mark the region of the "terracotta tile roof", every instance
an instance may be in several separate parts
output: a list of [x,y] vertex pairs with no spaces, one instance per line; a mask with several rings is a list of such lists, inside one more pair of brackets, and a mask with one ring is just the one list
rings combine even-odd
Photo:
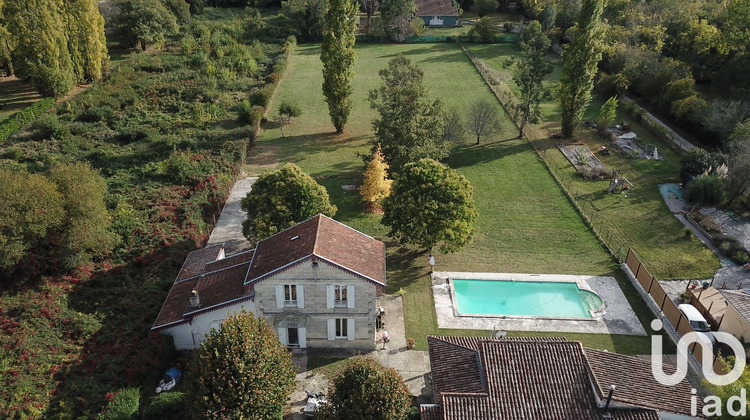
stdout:
[[320,214],[259,242],[257,246],[247,275],[246,282],[258,281],[296,263],[309,258],[318,257],[382,286],[386,285],[385,262],[385,247],[384,243],[323,215]]
[[[685,380],[673,386],[664,386],[655,380],[651,371],[651,361],[635,357],[585,348],[585,354],[594,376],[597,386],[596,390],[601,398],[606,398],[610,385],[615,385],[616,389],[613,395],[613,401],[628,405],[655,409],[689,416],[691,404],[690,398],[692,386]],[[677,367],[665,364],[664,370],[668,374],[673,374]],[[622,374],[627,371],[627,375]]]
[[415,2],[416,16],[459,16],[458,9],[452,4],[451,0],[416,0]]
[[440,402],[443,393],[480,393],[486,391],[480,364],[480,358],[476,349],[452,343],[448,340],[443,340],[433,337],[428,337],[428,351],[430,360],[443,358],[450,361],[450,363],[439,363],[432,366],[433,385],[436,401]]
[[426,405],[422,404],[424,405],[420,405],[420,420],[442,420],[440,408],[436,405]]
[[[605,400],[610,384],[618,385],[612,400],[619,405],[609,409],[615,420],[659,420],[658,410],[689,415],[691,388],[686,381],[678,385],[677,390],[659,385],[652,377],[650,362],[633,357],[582,348],[581,343],[558,338],[509,337],[497,340],[478,337],[427,337],[434,390],[439,407],[439,419],[490,419],[601,420],[602,414],[597,402]],[[434,409],[428,409],[427,414],[434,416]]]
[[750,294],[743,291],[725,290],[720,290],[721,293],[730,305],[734,307],[740,315],[750,322]]
[[213,261],[208,263],[204,265],[203,273],[214,271],[221,269],[248,262],[253,258],[254,253],[254,249],[249,250],[235,254],[219,260]]
[[193,277],[202,273],[206,264],[217,260],[224,248],[222,244],[216,244],[193,251],[188,254],[175,281],[175,283],[185,279]]
[[[162,328],[170,324],[177,323],[191,319],[192,313],[205,311],[217,306],[240,298],[249,296],[251,289],[245,287],[243,281],[250,262],[246,262],[229,268],[220,269],[177,282],[173,285],[155,322],[153,328]],[[193,289],[199,293],[200,306],[196,308],[189,307],[189,298]]]

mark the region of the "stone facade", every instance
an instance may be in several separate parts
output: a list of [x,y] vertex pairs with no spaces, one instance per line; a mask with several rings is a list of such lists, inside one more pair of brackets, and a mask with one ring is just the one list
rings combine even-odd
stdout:
[[[353,348],[366,350],[375,349],[376,289],[376,285],[325,261],[306,260],[300,264],[258,282],[254,286],[257,315],[267,319],[279,336],[282,343],[292,346],[323,348]],[[277,292],[279,288],[295,285],[297,302],[279,303]],[[347,290],[347,302],[335,302],[331,305],[331,286],[339,286]],[[283,320],[291,314],[296,321],[288,325]],[[339,325],[339,338],[335,335],[336,323],[342,323],[346,321],[346,327]],[[297,340],[294,340],[294,331],[288,330],[297,326]],[[354,297],[353,303],[349,302],[353,291]],[[346,329],[346,335],[342,336],[342,328]],[[349,331],[353,325],[355,331]]]

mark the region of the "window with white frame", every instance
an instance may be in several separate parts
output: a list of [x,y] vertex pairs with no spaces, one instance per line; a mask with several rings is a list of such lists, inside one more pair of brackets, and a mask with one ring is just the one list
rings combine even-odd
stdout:
[[288,306],[295,307],[297,306],[297,289],[296,285],[284,285],[284,306]]
[[338,285],[334,285],[334,302],[335,306],[340,307],[347,307],[347,286]]
[[347,319],[343,318],[336,318],[335,321],[335,339],[343,339],[348,338],[347,325],[348,324]]

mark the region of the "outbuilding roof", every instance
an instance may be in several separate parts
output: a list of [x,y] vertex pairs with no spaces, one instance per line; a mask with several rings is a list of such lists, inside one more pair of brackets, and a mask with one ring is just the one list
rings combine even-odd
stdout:
[[610,385],[617,386],[609,411],[615,419],[630,420],[659,420],[659,411],[689,415],[691,387],[685,380],[677,388],[665,387],[657,383],[651,374],[650,363],[633,357],[582,348],[581,343],[560,338],[517,338],[491,339],[476,337],[427,337],[434,391],[438,408],[424,408],[424,419],[497,419],[598,420],[603,418],[602,406]]
[[746,321],[750,322],[750,294],[740,290],[721,290],[720,292],[726,300],[728,304],[734,307],[737,311]]

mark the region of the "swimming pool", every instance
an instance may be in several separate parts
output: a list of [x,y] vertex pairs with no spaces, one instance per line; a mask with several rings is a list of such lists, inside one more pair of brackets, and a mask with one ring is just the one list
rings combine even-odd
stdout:
[[592,318],[592,312],[603,307],[603,301],[597,294],[587,290],[580,289],[576,282],[542,281],[488,280],[466,279],[451,279],[458,315],[482,315],[532,317],[567,318]]

